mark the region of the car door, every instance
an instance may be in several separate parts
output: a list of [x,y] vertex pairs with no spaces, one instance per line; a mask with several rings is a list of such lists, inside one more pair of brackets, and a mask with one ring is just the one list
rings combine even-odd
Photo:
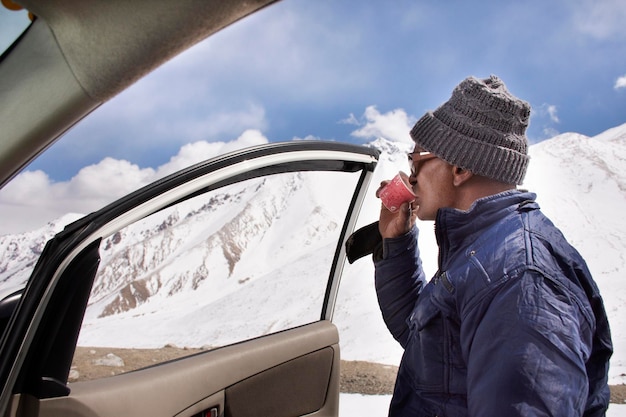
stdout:
[[[333,416],[338,414],[340,357],[338,332],[331,320],[345,254],[344,242],[353,229],[361,202],[379,156],[375,149],[340,143],[296,141],[259,146],[218,157],[168,176],[72,224],[48,242],[7,325],[0,344],[0,414],[7,416],[296,416],[300,415]],[[131,364],[131,355],[154,355]]]

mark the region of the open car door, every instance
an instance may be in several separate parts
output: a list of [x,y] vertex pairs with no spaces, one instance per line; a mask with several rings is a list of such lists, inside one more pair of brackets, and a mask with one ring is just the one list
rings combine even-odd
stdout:
[[[4,332],[0,347],[0,415],[7,416],[297,416],[301,415],[332,416],[338,415],[340,354],[338,332],[331,320],[345,254],[344,242],[353,229],[361,202],[378,158],[377,150],[348,144],[298,141],[250,148],[206,161],[164,178],[72,224],[48,242]],[[151,352],[154,356],[134,366],[120,352]],[[184,356],[173,359],[157,352],[179,348]],[[80,363],[80,355],[90,358]]]

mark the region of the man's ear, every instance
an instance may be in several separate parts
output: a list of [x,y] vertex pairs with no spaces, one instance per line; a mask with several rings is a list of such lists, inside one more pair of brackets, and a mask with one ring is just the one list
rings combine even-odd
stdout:
[[459,186],[464,184],[465,183],[475,175],[470,171],[466,169],[456,166],[452,166],[453,172],[453,182],[454,186]]

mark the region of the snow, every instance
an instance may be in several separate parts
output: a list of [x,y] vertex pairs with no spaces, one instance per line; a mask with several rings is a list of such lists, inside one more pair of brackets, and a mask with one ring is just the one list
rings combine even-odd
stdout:
[[[345,393],[340,395],[339,416],[344,417],[382,416],[386,416],[388,411],[388,407],[391,399],[391,395],[383,395],[375,396],[355,394],[347,394]],[[610,404],[606,417],[622,417],[626,416],[626,404]]]
[[344,417],[382,416],[386,416],[388,411],[389,403],[391,399],[391,395],[371,395],[349,394],[344,393],[340,395],[339,412],[339,416]]

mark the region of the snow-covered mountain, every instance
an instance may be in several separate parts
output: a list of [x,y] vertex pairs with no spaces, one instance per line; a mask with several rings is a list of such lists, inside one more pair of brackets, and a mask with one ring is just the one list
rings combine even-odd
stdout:
[[4,297],[15,290],[21,288],[28,279],[47,241],[60,231],[68,224],[82,217],[81,214],[68,214],[35,230],[21,234],[0,236],[0,271],[0,298]]
[[[341,225],[342,215],[336,208],[320,204],[318,197],[330,186],[322,181],[284,176],[279,184],[261,181],[215,196],[211,202],[183,204],[137,227],[109,237],[101,247],[102,263],[85,321],[94,332],[115,331],[125,335],[127,346],[141,347],[141,341],[148,331],[152,335],[172,326],[160,326],[173,299],[184,296],[190,311],[162,339],[181,346],[203,346],[219,334],[209,335],[222,319],[233,313],[228,308],[236,292],[269,293],[295,276],[306,274],[306,270],[288,270],[289,259],[304,258],[312,265],[331,261],[319,258],[323,248],[331,242]],[[626,321],[623,310],[626,305],[626,281],[622,276],[626,268],[626,154],[626,124],[591,138],[571,132],[531,146],[531,164],[523,187],[537,193],[540,206],[585,257],[603,295],[611,324],[616,352],[611,365],[611,383],[626,382]],[[373,266],[368,258],[345,267],[334,319],[339,328],[343,358],[398,364],[402,351],[388,333],[381,319],[373,288]],[[47,240],[78,215],[70,214],[31,233],[0,236],[0,296],[23,284]],[[379,139],[371,144],[382,151],[368,199],[361,211],[359,226],[376,220],[380,206],[373,192],[380,181],[391,177],[400,169],[407,170],[406,155],[410,145]],[[282,235],[283,246],[271,252],[278,266],[270,277],[255,270],[256,259],[269,256],[267,228],[271,223]],[[290,302],[319,302],[324,288],[313,289],[306,284],[314,280],[302,279],[303,285],[281,306],[286,324],[303,319],[290,316]],[[435,273],[437,253],[431,222],[419,224],[424,265],[427,273]],[[124,332],[124,321],[131,315],[144,321],[145,326]],[[253,316],[242,320],[241,325],[229,333],[246,334],[255,324]],[[95,345],[99,340],[88,331],[81,335],[81,343]],[[232,279],[206,280],[216,268]],[[298,210],[285,211],[285,201],[298,200]],[[183,270],[171,270],[173,263],[189,266]],[[203,317],[201,324],[190,318]]]

